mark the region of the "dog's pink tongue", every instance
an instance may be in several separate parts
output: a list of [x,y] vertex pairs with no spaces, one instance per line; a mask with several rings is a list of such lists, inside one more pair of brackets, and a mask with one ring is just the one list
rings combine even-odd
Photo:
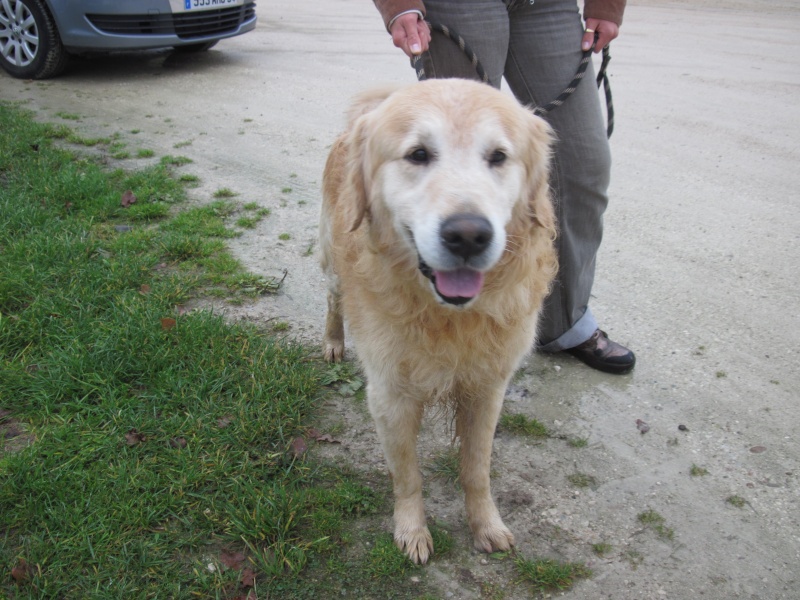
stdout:
[[454,297],[471,298],[477,295],[480,291],[483,285],[484,277],[482,273],[469,269],[464,268],[451,271],[434,271],[436,289],[445,297]]

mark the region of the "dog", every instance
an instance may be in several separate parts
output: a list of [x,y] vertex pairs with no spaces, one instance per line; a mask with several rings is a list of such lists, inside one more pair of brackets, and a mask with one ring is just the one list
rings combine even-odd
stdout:
[[508,382],[535,342],[537,317],[557,268],[554,244],[557,229],[547,181],[552,134],[548,125],[510,96],[484,84],[463,79],[426,80],[403,88],[372,90],[355,98],[346,130],[333,144],[323,173],[323,197],[320,227],[321,265],[328,281],[328,307],[323,345],[324,359],[334,363],[344,358],[345,322],[366,375],[368,403],[394,485],[394,542],[415,563],[425,563],[434,550],[427,526],[415,443],[425,407],[441,403],[453,410],[467,517],[476,548],[484,552],[505,551],[515,544],[513,535],[502,521],[490,492],[490,462],[493,438]]

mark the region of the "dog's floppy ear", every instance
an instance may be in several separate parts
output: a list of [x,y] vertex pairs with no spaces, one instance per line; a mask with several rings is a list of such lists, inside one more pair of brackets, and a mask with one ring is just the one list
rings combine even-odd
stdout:
[[347,181],[345,182],[350,200],[348,208],[352,213],[348,217],[351,224],[350,231],[358,229],[369,210],[369,192],[371,172],[371,167],[367,150],[367,142],[372,120],[371,113],[399,87],[397,86],[388,86],[365,91],[355,97],[348,113],[347,155],[346,160]]
[[347,220],[351,225],[349,231],[354,231],[358,229],[368,211],[368,190],[367,173],[369,173],[369,166],[367,160],[368,155],[366,151],[368,123],[366,117],[361,117],[353,123],[347,138],[346,174],[346,194],[349,196],[346,209],[348,211]]
[[549,175],[551,159],[551,147],[555,136],[550,126],[542,119],[530,113],[527,116],[526,131],[528,138],[528,147],[526,168],[527,176],[528,211],[535,224],[544,228],[554,236],[556,232],[556,220],[549,189]]

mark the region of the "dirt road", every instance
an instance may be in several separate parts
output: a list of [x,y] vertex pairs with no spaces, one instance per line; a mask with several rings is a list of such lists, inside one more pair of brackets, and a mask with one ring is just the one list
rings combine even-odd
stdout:
[[[507,409],[540,419],[558,436],[536,445],[506,433],[497,434],[493,486],[502,512],[524,555],[588,561],[595,574],[562,596],[577,599],[800,599],[800,373],[799,338],[800,190],[800,9],[792,2],[664,2],[630,1],[620,39],[613,44],[611,70],[618,125],[612,141],[615,168],[592,308],[605,329],[637,351],[638,363],[633,375],[618,377],[591,372],[568,357],[532,356],[508,395]],[[78,61],[63,78],[46,82],[22,82],[0,75],[0,99],[23,100],[46,121],[78,114],[67,123],[85,135],[119,135],[131,148],[189,156],[195,163],[183,168],[203,178],[195,197],[205,201],[222,186],[237,191],[242,202],[257,202],[273,212],[255,231],[234,242],[234,251],[254,271],[269,275],[289,270],[281,295],[231,310],[232,316],[264,323],[273,318],[290,323],[294,334],[317,342],[324,313],[324,291],[315,247],[321,170],[351,94],[372,84],[414,81],[413,72],[392,45],[370,1],[344,0],[334,3],[276,1],[261,4],[258,30],[194,57],[154,53]],[[430,515],[452,529],[459,552],[426,568],[426,576],[445,598],[481,598],[481,582],[503,584],[500,566],[471,551],[458,492],[434,480],[427,502]],[[363,467],[383,469],[372,427],[363,409],[346,400],[329,410],[328,423],[341,425],[344,444],[329,450]],[[449,438],[441,422],[423,432],[423,459],[445,446]],[[643,524],[638,517],[649,510],[663,517],[662,527]],[[593,551],[592,543],[611,546],[602,557]],[[565,439],[587,439],[586,447],[574,448]],[[637,430],[637,418],[650,424],[646,435]]]

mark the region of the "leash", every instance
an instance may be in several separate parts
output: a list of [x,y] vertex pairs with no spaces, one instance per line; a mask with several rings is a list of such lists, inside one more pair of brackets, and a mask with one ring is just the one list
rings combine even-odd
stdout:
[[[543,107],[535,107],[532,112],[539,116],[543,116],[561,106],[575,91],[582,80],[589,64],[598,39],[598,34],[596,31],[591,48],[583,52],[582,57],[572,81],[568,85],[559,96]],[[426,22],[432,31],[440,32],[447,38],[456,44],[469,60],[480,80],[488,84],[489,78],[476,54],[459,34],[445,25],[437,23]],[[605,95],[607,112],[607,137],[611,137],[614,127],[614,111],[609,78],[607,74],[607,67],[610,60],[609,49],[607,45],[602,51],[602,60],[596,79],[596,84],[598,88],[603,85]],[[412,67],[414,68],[419,82],[427,79],[421,55],[416,55],[411,60]]]

